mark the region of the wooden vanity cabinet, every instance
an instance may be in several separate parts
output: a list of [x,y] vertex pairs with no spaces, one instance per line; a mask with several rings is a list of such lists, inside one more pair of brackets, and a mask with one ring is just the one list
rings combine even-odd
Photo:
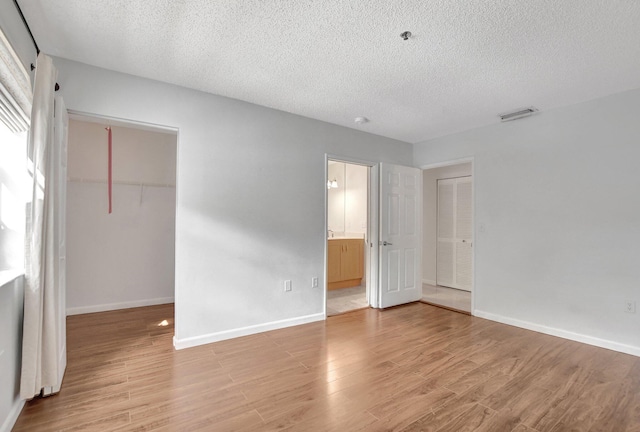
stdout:
[[328,239],[328,265],[327,284],[329,290],[358,286],[360,285],[364,274],[364,239],[338,239]]

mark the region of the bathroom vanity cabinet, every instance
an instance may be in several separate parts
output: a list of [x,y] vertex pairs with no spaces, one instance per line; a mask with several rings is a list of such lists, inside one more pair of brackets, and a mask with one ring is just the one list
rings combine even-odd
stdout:
[[359,286],[364,275],[364,239],[360,238],[330,238],[328,241],[328,263],[327,286],[329,290]]

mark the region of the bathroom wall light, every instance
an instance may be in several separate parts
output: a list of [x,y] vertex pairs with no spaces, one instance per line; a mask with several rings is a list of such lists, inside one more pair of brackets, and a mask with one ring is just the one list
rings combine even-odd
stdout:
[[338,188],[338,184],[336,179],[334,178],[333,180],[329,180],[327,183],[327,188],[329,189],[334,188]]

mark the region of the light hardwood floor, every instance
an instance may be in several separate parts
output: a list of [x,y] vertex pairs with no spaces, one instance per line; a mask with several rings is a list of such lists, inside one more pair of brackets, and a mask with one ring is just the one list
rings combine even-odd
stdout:
[[458,289],[422,283],[422,301],[430,304],[468,313],[471,313],[471,292],[460,290]]
[[[415,303],[382,311],[367,309],[332,317],[324,321],[177,351],[172,348],[173,307],[168,305],[68,317],[68,368],[60,394],[28,403],[19,418],[14,431],[78,430],[83,431],[386,431],[596,431],[640,431],[640,358],[483,320],[420,303]],[[168,326],[157,325],[166,318]]]

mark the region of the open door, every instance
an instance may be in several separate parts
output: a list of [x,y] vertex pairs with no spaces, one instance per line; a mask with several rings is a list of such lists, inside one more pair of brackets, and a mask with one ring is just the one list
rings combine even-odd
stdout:
[[420,300],[422,296],[422,248],[422,171],[416,168],[380,163],[380,170],[380,268],[380,308],[384,308]]

